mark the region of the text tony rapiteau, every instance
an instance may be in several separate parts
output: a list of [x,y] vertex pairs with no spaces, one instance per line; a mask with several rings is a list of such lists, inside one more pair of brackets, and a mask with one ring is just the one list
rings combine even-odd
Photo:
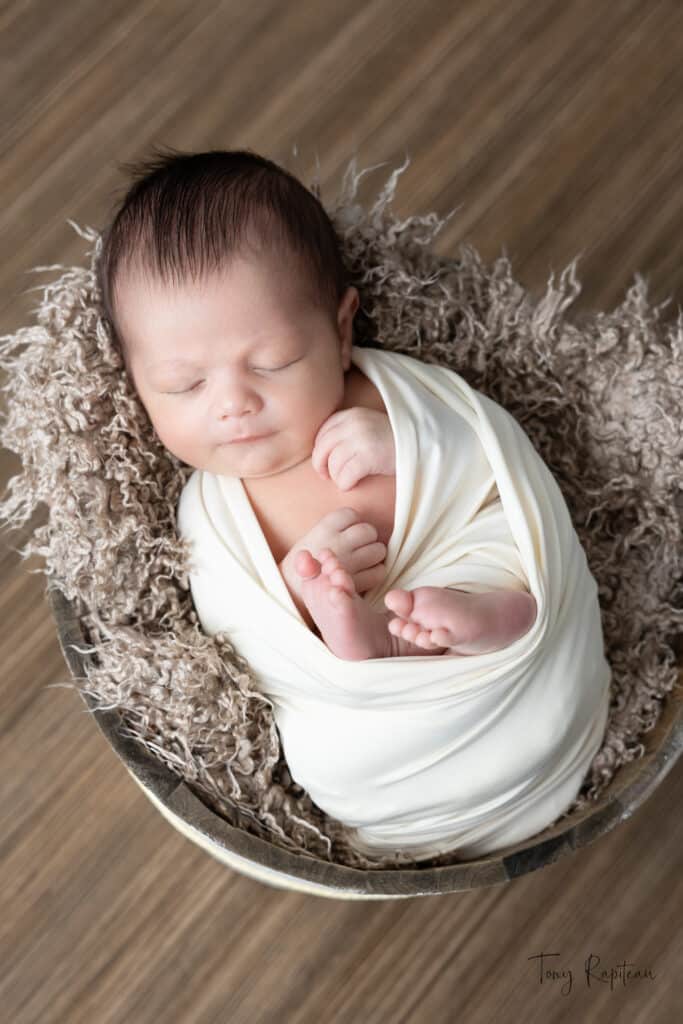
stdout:
[[602,966],[600,956],[590,952],[583,963],[582,969],[575,972],[571,967],[559,965],[560,953],[541,952],[528,957],[528,961],[536,961],[538,965],[538,980],[540,985],[550,985],[560,982],[560,993],[566,996],[571,992],[575,977],[584,979],[586,987],[609,984],[611,992],[617,986],[626,987],[628,983],[638,980],[654,980],[656,975],[653,969],[648,967],[638,967],[633,963],[626,960],[615,965]]

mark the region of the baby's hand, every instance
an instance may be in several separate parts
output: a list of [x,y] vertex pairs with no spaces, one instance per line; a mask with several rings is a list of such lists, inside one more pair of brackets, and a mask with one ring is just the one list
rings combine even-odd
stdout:
[[290,590],[300,596],[300,578],[293,565],[299,551],[306,548],[316,557],[323,548],[331,549],[352,577],[357,593],[361,594],[383,581],[385,570],[383,560],[386,554],[386,546],[377,540],[378,531],[372,524],[361,521],[359,513],[354,508],[345,507],[334,510],[326,515],[293,546],[279,565],[282,574]]
[[372,474],[395,475],[395,450],[393,434],[387,414],[376,410],[362,407],[339,410],[326,419],[317,433],[311,458],[313,466],[322,478],[332,479],[340,491],[349,490],[365,477]]

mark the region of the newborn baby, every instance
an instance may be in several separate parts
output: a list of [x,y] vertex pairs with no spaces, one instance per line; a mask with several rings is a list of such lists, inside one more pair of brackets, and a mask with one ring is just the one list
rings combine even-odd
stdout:
[[99,267],[104,305],[133,383],[163,446],[192,468],[177,505],[178,533],[192,542],[190,582],[195,610],[206,635],[225,633],[251,667],[272,708],[291,775],[326,813],[354,828],[354,843],[362,850],[406,849],[418,858],[457,848],[467,858],[531,836],[554,820],[573,800],[605,730],[610,672],[604,657],[597,589],[558,485],[518,423],[501,406],[471,388],[456,372],[402,354],[353,345],[359,293],[350,283],[330,219],[317,199],[290,175],[262,157],[239,151],[166,157],[145,166],[105,237]]
[[237,255],[198,281],[183,279],[172,287],[129,271],[118,280],[116,312],[130,372],[159,439],[183,462],[200,469],[241,480],[287,587],[306,622],[338,657],[351,660],[416,654],[463,655],[494,651],[511,643],[531,627],[537,610],[533,595],[519,591],[476,593],[431,586],[390,590],[383,599],[389,612],[372,611],[361,595],[381,579],[386,544],[394,525],[395,457],[393,433],[379,391],[350,359],[359,295],[355,287],[346,287],[333,315],[304,272],[294,251],[276,255],[265,250]]

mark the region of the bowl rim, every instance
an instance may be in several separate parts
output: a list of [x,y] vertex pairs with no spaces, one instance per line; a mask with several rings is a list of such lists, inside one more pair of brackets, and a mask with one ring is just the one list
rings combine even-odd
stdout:
[[[547,865],[594,842],[629,817],[647,799],[668,774],[683,751],[683,662],[679,679],[664,701],[656,726],[641,738],[646,753],[617,769],[607,788],[593,805],[571,814],[526,840],[475,859],[437,867],[413,868],[365,869],[332,863],[311,855],[288,850],[234,826],[204,803],[190,785],[162,762],[155,759],[141,743],[118,732],[120,717],[116,709],[99,710],[93,697],[78,690],[110,746],[154,803],[163,806],[167,820],[180,819],[216,848],[260,866],[283,878],[321,888],[331,894],[385,897],[426,895],[469,890],[504,883]],[[81,650],[88,644],[74,605],[55,584],[47,588],[47,597],[57,626],[59,645],[73,677],[86,677],[86,665],[96,660]]]

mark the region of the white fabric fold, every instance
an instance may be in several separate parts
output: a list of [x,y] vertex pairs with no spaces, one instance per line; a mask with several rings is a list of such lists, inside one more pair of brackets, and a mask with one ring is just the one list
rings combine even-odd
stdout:
[[191,593],[200,623],[208,635],[225,632],[254,671],[260,690],[270,699],[291,775],[326,813],[352,827],[354,844],[363,852],[407,851],[418,860],[451,850],[467,860],[528,838],[555,821],[574,800],[606,730],[611,671],[605,657],[597,587],[558,485],[519,424],[504,408],[471,387],[455,372],[402,354],[353,346],[352,361],[379,388],[389,416],[396,444],[396,504],[394,528],[387,546],[385,579],[364,597],[377,610],[386,611],[382,596],[393,587],[442,586],[468,590],[527,589],[537,601],[537,619],[528,633],[501,651],[476,656],[432,655],[349,661],[336,657],[305,624],[287,590],[240,479],[195,470],[179,497],[177,530],[192,543]]

